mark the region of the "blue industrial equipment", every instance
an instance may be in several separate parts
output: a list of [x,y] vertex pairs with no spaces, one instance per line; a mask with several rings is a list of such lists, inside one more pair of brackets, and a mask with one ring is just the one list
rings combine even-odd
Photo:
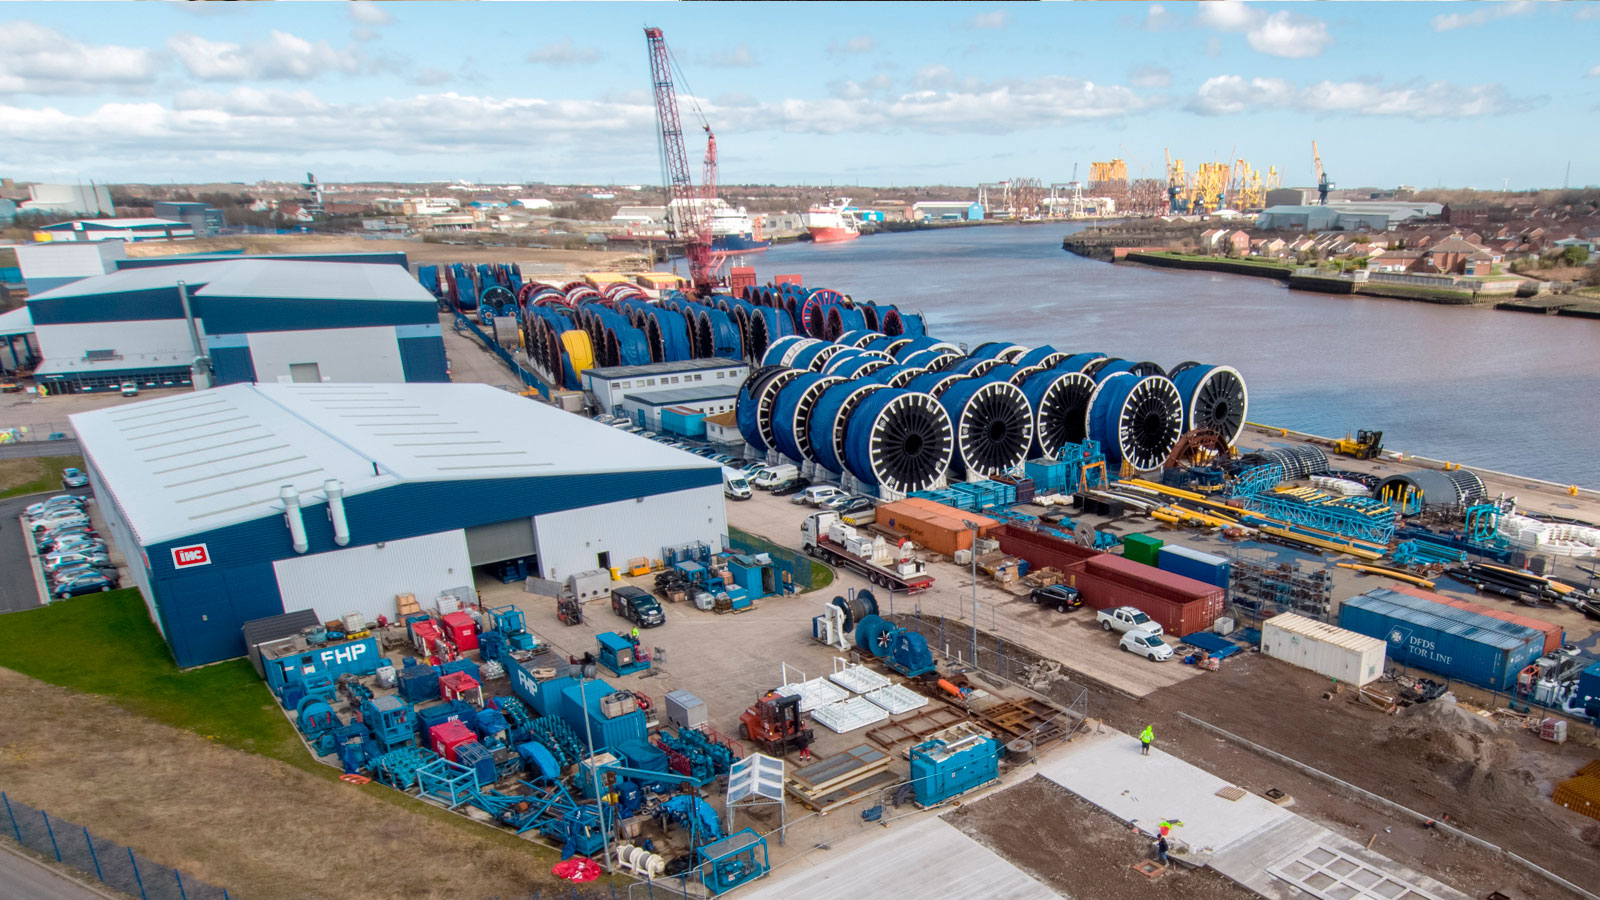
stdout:
[[470,801],[479,788],[476,771],[470,767],[441,757],[416,769],[417,786],[421,796],[434,799],[449,809],[454,809]]
[[1328,496],[1318,501],[1309,501],[1295,495],[1266,491],[1250,495],[1245,501],[1246,508],[1294,525],[1325,531],[1351,539],[1387,544],[1394,535],[1396,512],[1388,504],[1368,498]]
[[779,390],[773,409],[773,425],[776,447],[783,455],[798,462],[815,461],[815,452],[809,441],[809,423],[811,414],[821,396],[832,385],[842,383],[844,379],[838,376],[813,373],[806,373],[791,381]]
[[321,697],[307,696],[298,703],[296,723],[298,729],[307,742],[317,747],[325,737],[331,738],[332,734],[341,724],[330,703]]
[[1489,545],[1500,542],[1499,525],[1502,512],[1497,505],[1490,503],[1483,503],[1470,506],[1465,511],[1465,536],[1473,543]]
[[558,782],[561,777],[562,767],[548,748],[544,744],[529,741],[519,745],[515,748],[530,775],[534,776],[536,780]]
[[701,563],[690,559],[672,564],[672,568],[682,576],[686,584],[695,587],[702,587],[706,584],[707,574],[706,567]]
[[763,876],[770,868],[767,841],[752,828],[747,828],[700,848],[699,855],[702,861],[700,865],[701,881],[712,895],[719,895]]
[[413,658],[407,657],[403,666],[398,674],[398,692],[406,700],[413,703],[419,703],[439,697],[439,670],[435,667],[419,663]]
[[370,730],[375,741],[385,753],[411,744],[416,738],[416,719],[413,707],[394,695],[386,695],[362,701],[360,708],[361,720]]
[[919,633],[900,628],[876,615],[868,615],[860,620],[855,627],[857,646],[882,660],[885,665],[907,677],[916,677],[933,672],[936,668],[925,639]]
[[472,770],[476,778],[478,787],[492,787],[498,779],[498,773],[493,755],[481,742],[469,742],[456,748],[457,760],[460,764]]
[[1400,542],[1391,555],[1394,562],[1401,565],[1458,564],[1466,562],[1468,554],[1462,550],[1443,546],[1426,541],[1413,539]]
[[488,745],[509,745],[510,739],[510,731],[509,724],[504,714],[492,706],[476,710],[474,730],[484,741]]
[[992,374],[966,379],[951,386],[938,396],[938,401],[948,415],[954,432],[953,451],[950,463],[952,479],[970,474],[991,477],[1008,472],[1023,464],[1033,446],[1035,415],[1028,398],[1021,389]]
[[1096,378],[1096,388],[1090,399],[1086,415],[1087,433],[1103,447],[1107,461],[1118,464],[1126,462],[1137,471],[1150,471],[1160,468],[1183,434],[1182,400],[1177,389],[1165,375],[1151,374],[1142,377],[1130,371],[1114,371]]
[[432,727],[452,720],[460,722],[470,729],[476,726],[476,712],[471,705],[459,700],[453,700],[438,705],[416,709],[415,716],[419,733],[427,735]]
[[535,720],[529,731],[530,737],[550,750],[564,766],[574,763],[582,756],[582,745],[576,734],[566,722],[553,716],[545,716]]
[[862,399],[850,415],[843,443],[845,467],[864,483],[901,493],[928,489],[945,476],[954,450],[955,434],[950,416],[932,395],[903,389],[883,388]]
[[481,683],[483,679],[481,667],[475,662],[466,658],[461,658],[441,664],[438,668],[440,676],[458,672],[466,673]]
[[1186,362],[1175,367],[1169,374],[1183,401],[1183,430],[1211,429],[1219,433],[1230,447],[1235,445],[1243,429],[1248,413],[1248,392],[1242,376],[1233,367]]
[[860,381],[836,383],[826,388],[815,404],[807,431],[807,439],[819,465],[833,472],[840,473],[844,471],[844,442],[851,414],[860,403],[874,392],[885,389],[884,385]]
[[923,807],[934,806],[981,786],[998,780],[998,767],[1001,744],[985,733],[970,733],[957,737],[932,739],[914,746],[910,749],[911,777],[916,802]]
[[505,717],[508,727],[508,741],[514,744],[526,739],[536,717],[519,698],[512,696],[493,697],[489,702],[491,708],[497,710]]
[[431,749],[420,747],[405,747],[381,755],[375,762],[372,768],[378,780],[387,785],[402,791],[408,791],[417,783],[417,771],[441,758]]
[[613,632],[602,632],[597,636],[599,648],[598,662],[619,677],[649,669],[651,664],[647,657],[641,658],[638,645],[627,637]]
[[510,650],[517,652],[533,652],[536,646],[536,638],[527,630],[524,612],[513,605],[489,609],[494,626],[493,631],[503,636]]
[[333,643],[296,652],[288,652],[278,656],[274,645],[263,645],[263,669],[269,688],[281,698],[287,688],[321,676],[333,681],[343,674],[360,675],[372,675],[382,663],[377,638],[368,636],[357,640]]
[[665,800],[658,806],[656,815],[665,823],[670,822],[690,832],[692,847],[699,848],[723,837],[722,825],[713,807],[703,799],[689,794],[678,794]]
[[311,697],[321,698],[331,703],[336,698],[336,688],[331,678],[325,673],[314,673],[297,682],[287,684],[282,688],[281,701],[284,709],[297,708],[304,698]]

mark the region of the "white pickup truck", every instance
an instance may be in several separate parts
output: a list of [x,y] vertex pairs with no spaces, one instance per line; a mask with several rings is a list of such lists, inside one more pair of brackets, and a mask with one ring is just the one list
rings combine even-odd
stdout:
[[1162,627],[1143,612],[1131,606],[1122,606],[1100,610],[1097,614],[1097,620],[1105,631],[1127,632],[1137,630],[1159,636],[1164,633]]

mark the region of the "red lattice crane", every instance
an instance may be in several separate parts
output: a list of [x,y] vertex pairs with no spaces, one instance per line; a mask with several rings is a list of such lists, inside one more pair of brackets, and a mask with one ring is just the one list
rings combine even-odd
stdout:
[[695,293],[708,294],[718,284],[717,271],[723,261],[722,256],[712,250],[711,215],[716,193],[716,143],[709,125],[702,121],[701,126],[708,137],[702,188],[697,189],[692,181],[672,73],[672,61],[661,29],[647,26],[644,30],[649,51],[664,181],[668,196],[667,226],[669,237],[683,244]]

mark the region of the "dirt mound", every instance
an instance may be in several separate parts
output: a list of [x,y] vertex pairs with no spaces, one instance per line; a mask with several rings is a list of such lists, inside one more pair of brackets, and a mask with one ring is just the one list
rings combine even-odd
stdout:
[[1524,766],[1524,756],[1511,735],[1497,723],[1460,706],[1453,694],[1448,692],[1435,700],[1406,708],[1390,724],[1382,743],[1388,749],[1414,757],[1432,768],[1440,778],[1463,795],[1497,804],[1512,803],[1537,792],[1538,776]]

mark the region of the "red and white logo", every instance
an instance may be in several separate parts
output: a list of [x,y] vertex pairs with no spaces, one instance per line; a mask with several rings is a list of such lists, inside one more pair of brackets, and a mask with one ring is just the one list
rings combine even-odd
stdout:
[[211,564],[206,544],[199,544],[183,547],[172,548],[173,565],[177,568],[183,568]]

